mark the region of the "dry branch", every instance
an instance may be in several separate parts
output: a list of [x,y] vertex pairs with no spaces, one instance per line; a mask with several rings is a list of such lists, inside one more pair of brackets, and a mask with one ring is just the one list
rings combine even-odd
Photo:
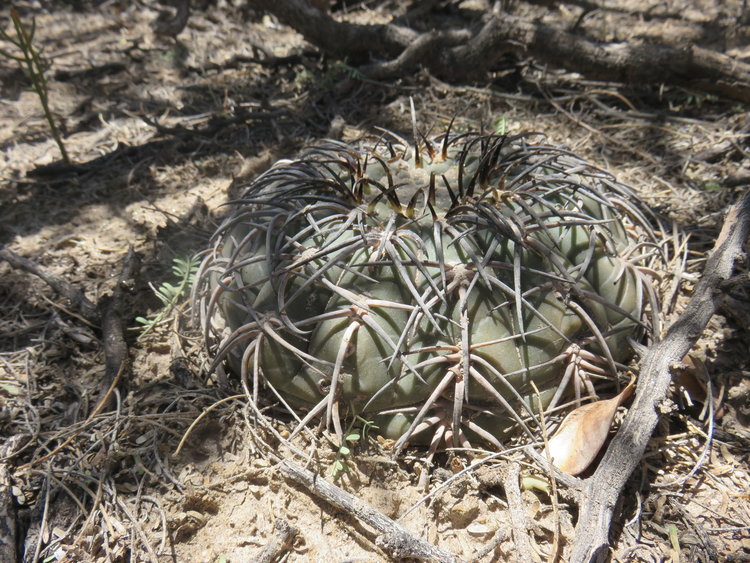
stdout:
[[[121,273],[111,295],[102,297],[99,303],[102,322],[102,336],[105,360],[105,371],[104,376],[100,383],[100,397],[107,397],[111,386],[116,377],[124,380],[128,367],[128,348],[125,338],[125,326],[123,320],[123,315],[125,308],[125,289],[137,273],[141,262],[131,246],[123,263]],[[113,406],[114,396],[111,394],[103,406],[99,400],[99,408],[109,409]]]
[[427,68],[438,77],[458,81],[481,77],[507,52],[519,52],[545,63],[583,74],[590,79],[638,84],[672,84],[694,88],[750,103],[750,66],[724,54],[688,44],[682,47],[644,43],[597,43],[572,33],[506,13],[491,17],[476,34],[466,30],[421,33],[403,25],[389,24],[365,25],[340,22],[302,0],[254,0],[255,6],[273,14],[282,22],[297,30],[310,42],[331,55],[358,63],[370,57],[390,59],[385,62],[363,66],[362,71],[370,77],[383,80],[405,76],[420,67]]
[[[88,423],[100,413],[112,406],[114,399],[114,392],[128,370],[128,348],[124,338],[124,325],[122,319],[124,304],[124,289],[138,270],[140,263],[138,256],[131,248],[125,258],[120,276],[111,296],[105,296],[100,299],[98,308],[92,304],[81,294],[81,298],[95,310],[95,318],[102,320],[102,337],[105,359],[105,372],[100,385],[100,395],[95,407],[86,419]],[[15,258],[16,264],[20,258],[19,267],[36,275],[56,289],[55,284],[61,286],[62,291],[79,292],[76,288],[61,278],[54,276],[50,279],[50,275],[30,261],[23,259],[6,250],[0,250],[0,257],[7,260],[6,253]],[[86,423],[74,432],[61,444],[46,454],[23,465],[18,469],[28,469],[52,457],[69,445],[78,435],[86,429]],[[16,265],[9,260],[10,265]]]
[[510,514],[510,522],[513,532],[513,539],[517,561],[529,562],[535,560],[531,546],[529,535],[529,524],[527,518],[527,509],[521,496],[520,483],[520,465],[516,462],[510,462],[505,469],[505,474],[503,478],[503,487],[505,491]]
[[353,59],[362,59],[372,52],[395,58],[419,37],[419,33],[407,27],[389,24],[365,25],[339,22],[304,0],[251,0],[254,6],[273,14],[283,23],[303,34],[308,41],[334,56]]
[[329,482],[320,476],[289,461],[282,461],[279,466],[279,470],[285,477],[302,486],[319,498],[379,531],[382,535],[376,539],[376,545],[388,552],[391,557],[398,558],[407,558],[444,563],[458,562],[456,558],[447,552],[429,543],[414,536],[401,526],[392,520],[368,505],[361,500]]
[[81,314],[85,320],[92,324],[98,324],[99,320],[99,312],[96,306],[89,300],[86,297],[82,291],[62,278],[47,271],[34,262],[26,258],[20,256],[5,247],[0,250],[0,260],[6,261],[11,267],[23,270],[38,277],[48,285],[57,293],[70,301],[73,308]]
[[570,562],[577,563],[606,560],[608,553],[610,523],[621,492],[626,482],[639,463],[660,416],[660,407],[667,398],[673,365],[678,364],[699,338],[719,305],[717,290],[722,282],[731,276],[735,259],[741,255],[750,230],[750,193],[731,207],[713,250],[706,264],[703,276],[695,288],[691,299],[684,312],[669,329],[664,339],[651,345],[642,357],[635,400],[624,421],[594,474],[585,481],[579,505],[580,515],[576,528]]
[[[12,492],[12,484],[11,475],[7,461],[0,461],[0,561],[6,561],[11,562],[17,560],[16,545],[17,540],[16,509],[14,498]],[[0,449],[0,459],[4,459],[11,455],[16,440],[10,438]]]
[[672,84],[690,87],[750,103],[750,66],[723,54],[689,44],[681,47],[648,43],[595,43],[571,33],[542,24],[529,22],[514,16],[504,15],[492,19],[468,46],[455,49],[467,49],[458,57],[457,64],[468,63],[473,59],[488,62],[487,58],[510,39],[523,47],[527,54],[542,62],[580,73],[593,80],[615,81],[630,84]]
[[272,563],[280,559],[292,546],[294,539],[298,533],[298,530],[292,526],[285,520],[281,519],[277,519],[274,524],[274,534],[270,541],[265,547],[257,559],[255,563]]
[[[100,397],[110,397],[106,399],[111,403],[111,384],[115,378],[122,378],[128,353],[128,349],[124,336],[124,325],[122,319],[124,307],[124,299],[123,290],[137,271],[139,264],[138,258],[131,248],[126,256],[120,276],[111,296],[102,297],[97,306],[87,299],[82,291],[64,279],[45,270],[33,261],[22,257],[3,247],[0,251],[0,260],[5,260],[10,266],[34,274],[51,287],[56,292],[69,300],[74,310],[78,311],[84,320],[92,324],[101,324],[105,359],[105,374],[100,387]],[[100,399],[96,409],[101,410],[110,405],[102,405]]]

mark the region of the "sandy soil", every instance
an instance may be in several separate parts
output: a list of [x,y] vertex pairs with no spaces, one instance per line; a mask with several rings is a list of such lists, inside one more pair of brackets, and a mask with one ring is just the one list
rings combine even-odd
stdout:
[[[527,61],[508,60],[481,84],[447,85],[423,73],[390,85],[363,80],[346,65],[323,57],[291,30],[237,2],[221,1],[195,11],[178,40],[157,36],[151,28],[160,7],[154,2],[58,2],[19,2],[22,19],[36,18],[36,42],[49,62],[49,100],[74,168],[63,166],[37,97],[15,64],[0,57],[0,236],[3,245],[80,287],[93,302],[112,291],[130,246],[142,257],[142,274],[130,289],[126,318],[132,370],[116,398],[116,410],[89,419],[104,370],[99,328],[88,326],[40,279],[0,263],[0,432],[28,561],[252,561],[272,539],[278,518],[300,530],[285,561],[386,561],[372,529],[285,481],[263,452],[279,447],[275,433],[289,431],[283,418],[272,418],[274,431],[258,425],[238,384],[207,374],[209,360],[187,318],[189,304],[182,302],[157,328],[141,339],[135,317],[155,316],[161,307],[148,285],[171,281],[173,259],[200,251],[243,182],[312,141],[329,136],[351,141],[378,125],[410,136],[409,99],[413,97],[423,129],[444,127],[454,116],[461,129],[495,128],[501,118],[510,132],[533,130],[609,170],[692,236],[686,271],[667,321],[680,312],[720,225],[723,211],[748,185],[726,180],[749,176],[748,106],[676,88],[633,88],[591,81]],[[724,291],[722,314],[711,322],[694,353],[705,361],[718,398],[713,441],[703,456],[708,430],[700,397],[675,388],[675,409],[665,417],[627,491],[613,539],[615,560],[660,561],[750,560],[750,352],[748,284],[746,276]],[[401,521],[410,531],[466,560],[505,561],[514,553],[504,492],[485,472],[471,472],[440,489]],[[632,1],[590,14],[581,23],[582,32],[595,39],[694,41],[747,58],[747,28],[733,26],[742,5],[738,2],[668,2],[630,15]],[[423,466],[419,449],[393,460],[387,444],[372,437],[357,448],[338,484],[393,519],[399,519],[425,495],[418,485]],[[557,517],[547,493],[524,490],[533,547],[544,560],[558,533],[563,550],[568,547],[577,512],[561,499]],[[328,440],[300,438],[297,445],[309,453],[309,467],[330,478],[337,451]],[[432,492],[480,454],[445,453],[438,456],[427,486]],[[575,23],[582,11],[571,4],[548,9],[517,3],[515,11],[564,26]],[[355,4],[340,16],[363,22],[387,21],[391,2]],[[477,1],[458,3],[457,22],[486,6]],[[213,406],[190,433],[178,456],[174,453],[193,420]],[[11,29],[5,11],[0,17],[4,29]],[[264,62],[262,50],[280,59]]]

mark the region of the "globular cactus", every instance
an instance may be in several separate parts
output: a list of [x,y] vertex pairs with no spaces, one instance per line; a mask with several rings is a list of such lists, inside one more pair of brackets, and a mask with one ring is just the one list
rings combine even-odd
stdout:
[[279,162],[249,185],[215,236],[201,268],[194,296],[208,343],[215,348],[215,364],[225,362],[257,400],[258,389],[270,389],[305,425],[319,416],[341,436],[343,419],[357,415],[372,419],[400,450],[407,442],[462,445],[478,440],[503,448],[507,433],[520,429],[534,436],[540,398],[544,409],[552,410],[569,393],[579,396],[582,382],[594,391],[589,376],[612,381],[631,353],[630,341],[653,329],[658,308],[647,269],[661,254],[645,212],[634,194],[602,171],[564,151],[548,146],[541,135],[493,136],[473,134],[450,135],[450,127],[444,135],[410,145],[390,133],[357,147],[330,141],[306,150],[298,159]]

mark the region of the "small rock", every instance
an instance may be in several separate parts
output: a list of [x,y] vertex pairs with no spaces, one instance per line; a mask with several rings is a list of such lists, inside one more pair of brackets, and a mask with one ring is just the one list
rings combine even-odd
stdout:
[[464,528],[478,516],[480,511],[480,507],[477,499],[473,497],[469,497],[462,500],[450,508],[449,515],[451,522],[455,528]]
[[469,534],[476,537],[488,537],[492,535],[495,530],[487,524],[478,522],[475,522],[468,525],[466,529]]

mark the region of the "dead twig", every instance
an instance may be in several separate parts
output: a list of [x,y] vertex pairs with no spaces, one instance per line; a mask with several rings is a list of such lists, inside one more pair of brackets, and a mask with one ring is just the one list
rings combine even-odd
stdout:
[[528,533],[529,527],[526,514],[526,509],[521,494],[519,476],[520,478],[520,465],[516,462],[510,462],[506,467],[503,478],[503,487],[505,491],[510,514],[510,522],[512,529],[512,536],[515,548],[516,560],[526,562],[536,561],[532,550],[530,540]]
[[[16,561],[16,547],[17,537],[16,514],[16,507],[12,492],[12,482],[7,462],[0,460],[0,561]],[[15,440],[9,439],[0,450],[0,459],[6,458],[10,455],[15,444]]]
[[124,328],[123,318],[125,291],[140,267],[140,259],[131,246],[125,258],[120,275],[111,295],[102,297],[99,303],[99,307],[102,324],[102,336],[105,359],[105,373],[100,385],[100,396],[105,397],[109,394],[108,402],[102,405],[101,400],[97,408],[111,408],[114,397],[109,390],[113,381],[117,376],[122,381],[128,370],[128,347],[124,337]]
[[128,370],[128,348],[124,338],[124,326],[122,321],[123,303],[123,291],[140,266],[137,254],[131,248],[126,256],[122,270],[112,294],[101,299],[98,307],[94,306],[79,290],[61,278],[44,271],[31,261],[20,257],[5,249],[0,249],[0,258],[6,259],[10,264],[35,274],[57,291],[70,299],[79,310],[86,311],[85,317],[101,321],[103,343],[105,358],[105,372],[101,384],[100,398],[84,423],[61,444],[45,455],[29,462],[18,469],[22,470],[29,469],[52,457],[70,444],[88,425],[99,414],[113,404],[115,390]]
[[538,61],[583,74],[589,79],[637,84],[672,84],[694,88],[750,103],[750,65],[718,52],[693,45],[678,47],[665,44],[639,43],[596,43],[574,33],[507,13],[492,16],[475,34],[466,31],[421,33],[407,26],[392,24],[362,25],[337,21],[328,14],[301,0],[254,0],[253,5],[269,12],[300,33],[310,42],[330,54],[360,64],[372,55],[392,60],[362,68],[366,76],[369,71],[380,80],[405,76],[421,66],[440,78],[456,81],[464,81],[480,77],[487,72],[506,54],[514,52],[533,57]]
[[398,76],[403,76],[419,65],[427,58],[433,54],[449,47],[464,43],[470,38],[469,32],[464,30],[441,32],[433,31],[423,34],[401,52],[398,57],[390,61],[365,66],[360,70],[368,77],[375,80],[392,78]]
[[279,470],[285,477],[308,490],[312,494],[381,532],[375,543],[393,558],[407,558],[444,563],[458,562],[459,560],[449,553],[425,541],[414,536],[397,523],[371,507],[358,498],[344,491],[318,475],[290,461],[283,461],[278,466]]
[[553,465],[550,465],[549,460],[539,453],[531,446],[525,446],[524,451],[538,466],[541,470],[548,473],[551,479],[554,478],[558,484],[562,484],[567,490],[564,494],[565,497],[571,500],[577,501],[578,497],[583,486],[583,481],[579,478],[568,474],[560,470]]
[[270,541],[265,547],[257,559],[257,563],[272,563],[278,560],[291,549],[294,539],[298,533],[298,530],[292,526],[285,520],[281,519],[277,519],[274,524],[274,534]]
[[725,222],[706,265],[702,278],[695,287],[692,298],[683,313],[669,329],[665,337],[648,348],[640,361],[640,373],[634,402],[593,476],[585,481],[579,505],[581,511],[575,532],[570,561],[576,563],[605,560],[608,554],[609,531],[615,507],[626,482],[639,463],[660,416],[660,408],[666,399],[672,375],[671,367],[681,361],[698,339],[716,310],[720,299],[717,293],[720,283],[731,275],[735,259],[741,255],[750,230],[750,193],[729,209]]
[[502,543],[507,539],[507,534],[504,530],[500,529],[496,531],[494,536],[490,542],[486,545],[474,553],[471,558],[471,561],[479,561],[494,551]]
[[57,293],[70,301],[73,308],[79,312],[87,322],[98,326],[100,319],[100,313],[95,304],[90,301],[80,289],[71,284],[61,277],[47,271],[33,261],[18,255],[5,247],[0,250],[0,260],[6,261],[11,267],[25,271],[38,277],[48,285]]
[[69,435],[67,439],[53,450],[41,457],[33,460],[17,468],[20,471],[29,469],[51,458],[73,442],[75,438],[88,428],[89,424],[104,410],[105,405],[109,404],[111,397],[121,378],[122,372],[125,367],[124,362],[121,366],[121,370],[117,373],[103,397],[101,398],[96,407],[88,417],[84,423],[80,424],[79,428]]
[[419,33],[407,27],[390,24],[362,25],[336,21],[329,15],[303,0],[252,0],[253,5],[274,15],[282,22],[300,32],[308,41],[327,52],[343,58],[360,59],[367,57],[370,51],[396,57],[419,37]]

